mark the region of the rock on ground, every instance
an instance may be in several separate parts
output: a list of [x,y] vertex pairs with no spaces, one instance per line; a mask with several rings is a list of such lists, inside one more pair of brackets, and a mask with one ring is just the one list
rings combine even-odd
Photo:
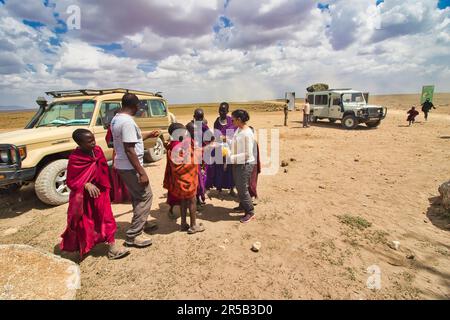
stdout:
[[73,262],[52,254],[41,251],[30,246],[22,245],[0,245],[0,300],[71,300],[75,299],[77,290],[80,286],[80,270],[78,265]]
[[438,190],[440,194],[441,198],[441,203],[445,209],[449,210],[450,208],[450,181],[447,181],[440,186]]

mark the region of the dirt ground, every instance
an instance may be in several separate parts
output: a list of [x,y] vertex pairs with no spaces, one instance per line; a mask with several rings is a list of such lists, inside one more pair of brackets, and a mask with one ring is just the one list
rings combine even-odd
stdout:
[[[287,174],[282,167],[275,176],[260,176],[258,188],[259,196],[255,220],[245,226],[239,223],[240,215],[231,210],[237,204],[231,196],[213,191],[200,217],[206,228],[206,232],[190,236],[179,231],[180,220],[169,220],[162,184],[165,160],[147,167],[154,195],[151,217],[159,223],[159,229],[152,233],[154,245],[145,249],[131,249],[131,255],[119,261],[109,261],[106,256],[107,246],[98,245],[81,264],[82,284],[78,299],[450,299],[450,216],[432,203],[438,195],[437,187],[450,178],[450,94],[440,94],[437,99],[438,110],[433,110],[426,124],[421,114],[413,127],[406,127],[406,109],[417,100],[417,96],[388,96],[371,98],[373,103],[383,103],[389,107],[389,115],[378,129],[367,129],[364,125],[353,131],[343,130],[339,124],[320,122],[307,129],[301,128],[301,112],[289,113],[289,128],[282,127],[283,112],[251,112],[251,125],[258,129],[280,129],[280,160],[288,161]],[[67,204],[53,209],[37,201],[31,184],[16,194],[0,197],[0,244],[27,244],[58,254],[59,237],[65,227]],[[130,205],[112,205],[118,224],[117,238],[122,242],[131,218]],[[381,289],[369,289],[366,284],[370,276],[367,268],[379,271]],[[257,254],[249,249],[255,241],[261,242],[262,248]],[[400,248],[397,252],[387,245],[392,241],[400,241]],[[181,123],[190,120],[188,113],[176,114]],[[207,117],[211,125],[217,115],[208,108]],[[74,260],[77,255],[63,255]]]

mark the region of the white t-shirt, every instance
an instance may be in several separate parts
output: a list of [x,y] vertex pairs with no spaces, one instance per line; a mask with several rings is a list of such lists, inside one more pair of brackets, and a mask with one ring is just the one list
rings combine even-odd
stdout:
[[303,110],[305,114],[309,115],[310,113],[310,105],[309,103],[305,103]]
[[256,164],[255,145],[254,135],[252,129],[248,127],[245,129],[241,129],[239,128],[236,130],[231,143],[231,152],[230,159],[232,164],[242,164],[249,163]]
[[132,170],[134,169],[125,152],[124,143],[135,143],[135,151],[142,166],[143,165],[144,147],[141,131],[131,116],[126,114],[118,113],[111,122],[111,128],[113,139],[115,154],[114,165],[116,169],[123,170]]

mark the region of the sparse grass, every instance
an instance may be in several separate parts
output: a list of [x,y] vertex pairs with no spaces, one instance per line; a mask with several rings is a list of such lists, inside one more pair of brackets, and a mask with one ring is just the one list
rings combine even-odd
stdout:
[[380,230],[376,230],[374,231],[369,233],[366,238],[370,240],[373,243],[377,243],[377,244],[381,243],[385,243],[389,240],[387,240],[388,233],[384,231]]
[[348,267],[346,268],[349,279],[353,281],[356,281],[356,275],[354,270],[352,269],[354,268]]
[[344,224],[352,228],[357,228],[355,229],[363,230],[372,226],[372,223],[363,218],[359,216],[353,216],[346,214],[338,216],[339,221]]

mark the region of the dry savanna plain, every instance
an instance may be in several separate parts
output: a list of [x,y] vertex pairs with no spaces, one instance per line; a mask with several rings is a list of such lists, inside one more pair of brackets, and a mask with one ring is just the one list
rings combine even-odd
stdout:
[[[435,204],[440,184],[450,179],[450,94],[437,94],[435,98],[437,109],[431,112],[427,123],[420,114],[417,124],[408,128],[406,121],[406,111],[419,100],[419,95],[372,96],[370,103],[388,106],[388,116],[377,129],[368,129],[363,125],[352,131],[343,130],[339,123],[319,122],[306,129],[302,128],[300,111],[289,113],[288,127],[283,127],[283,113],[277,101],[231,103],[231,109],[246,108],[251,114],[250,124],[256,129],[278,129],[280,136],[280,162],[285,161],[289,165],[279,169],[277,174],[260,176],[258,186],[259,202],[256,208],[256,219],[245,225],[239,223],[240,215],[231,209],[236,206],[235,198],[213,190],[199,216],[206,228],[205,232],[190,236],[179,231],[180,219],[170,220],[162,186],[165,160],[146,166],[155,196],[150,218],[158,222],[159,228],[151,233],[154,245],[145,249],[131,249],[131,255],[121,260],[111,261],[106,258],[107,246],[99,245],[80,263],[82,278],[77,299],[450,299],[450,215]],[[58,247],[60,236],[65,227],[67,206],[51,207],[44,205],[36,197],[31,184],[15,194],[0,195],[0,244],[26,244],[77,261],[77,255],[61,253]],[[189,122],[195,107],[203,107],[210,125],[216,119],[218,104],[172,105],[171,110],[180,122]],[[0,128],[7,131],[23,127],[33,113],[27,112],[0,112]],[[131,205],[112,205],[118,225],[117,239],[122,242],[131,218]],[[261,242],[261,250],[256,253],[250,250],[255,241]],[[394,241],[400,241],[400,248],[396,251],[389,246]],[[373,282],[375,276],[380,284],[374,288],[366,284]]]

